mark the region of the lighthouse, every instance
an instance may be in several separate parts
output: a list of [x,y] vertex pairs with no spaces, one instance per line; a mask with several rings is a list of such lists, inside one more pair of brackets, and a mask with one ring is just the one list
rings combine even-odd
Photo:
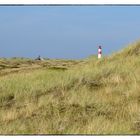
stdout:
[[98,58],[99,60],[102,56],[102,47],[100,45],[98,48]]

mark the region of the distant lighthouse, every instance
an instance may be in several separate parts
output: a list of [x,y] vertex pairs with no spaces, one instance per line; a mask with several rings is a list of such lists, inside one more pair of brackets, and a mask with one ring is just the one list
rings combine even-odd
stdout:
[[100,45],[98,48],[98,58],[99,60],[102,56],[102,47]]

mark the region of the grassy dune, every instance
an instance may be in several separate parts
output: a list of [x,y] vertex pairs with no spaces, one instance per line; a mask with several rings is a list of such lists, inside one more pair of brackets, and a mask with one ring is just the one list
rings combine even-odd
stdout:
[[111,56],[98,60],[94,57],[80,61],[64,60],[46,60],[42,62],[30,60],[7,60],[1,59],[0,62],[0,126],[0,134],[140,134],[140,43],[138,42]]

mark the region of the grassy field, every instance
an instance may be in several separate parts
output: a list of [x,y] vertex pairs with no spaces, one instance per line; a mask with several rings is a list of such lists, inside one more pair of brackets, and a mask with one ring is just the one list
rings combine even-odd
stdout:
[[94,56],[84,60],[52,60],[36,61],[28,59],[17,58],[9,59],[0,59],[0,134],[140,134],[140,43],[138,42],[127,47],[122,51],[99,60]]

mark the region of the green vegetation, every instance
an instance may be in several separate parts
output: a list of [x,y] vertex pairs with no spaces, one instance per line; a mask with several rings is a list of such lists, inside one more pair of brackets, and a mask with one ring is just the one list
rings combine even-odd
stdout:
[[39,61],[19,59],[0,59],[0,127],[0,134],[140,134],[140,60],[140,42],[131,45],[122,51],[109,57],[98,60],[94,57],[79,61],[71,60],[49,60]]

